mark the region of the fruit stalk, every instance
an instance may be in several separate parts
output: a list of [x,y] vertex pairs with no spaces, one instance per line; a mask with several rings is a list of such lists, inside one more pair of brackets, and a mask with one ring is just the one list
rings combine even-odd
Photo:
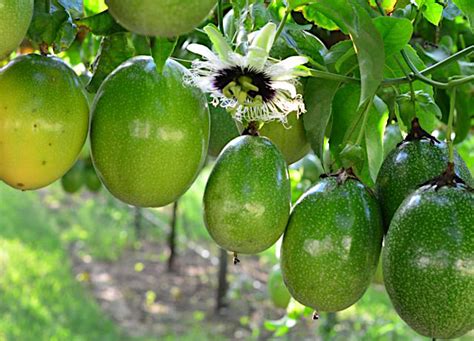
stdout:
[[217,8],[218,22],[218,27],[222,34],[225,35],[224,29],[223,18],[223,5],[222,0],[218,0]]
[[276,32],[274,41],[278,41],[277,40],[282,32],[287,20],[289,15],[290,15],[291,11],[290,7],[288,6],[285,11],[283,18],[281,20]]
[[174,270],[174,266],[176,255],[176,232],[178,212],[178,200],[176,200],[173,205],[172,210],[172,215],[170,225],[170,233],[168,237],[168,244],[170,255],[169,253],[168,264],[168,272],[172,272]]
[[247,127],[243,130],[241,135],[259,136],[259,126],[258,122],[254,121],[250,121],[252,122],[249,122]]
[[451,92],[450,101],[450,108],[448,121],[447,132],[446,140],[447,142],[449,153],[449,162],[452,163],[454,162],[454,148],[452,138],[452,128],[454,117],[455,106],[456,100],[456,88],[453,88]]

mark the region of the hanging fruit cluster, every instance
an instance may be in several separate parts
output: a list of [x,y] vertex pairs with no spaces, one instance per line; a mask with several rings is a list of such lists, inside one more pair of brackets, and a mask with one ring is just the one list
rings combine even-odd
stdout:
[[[398,314],[418,333],[434,338],[455,338],[474,328],[474,182],[467,166],[454,149],[451,138],[455,111],[457,135],[467,134],[460,115],[469,105],[455,103],[456,88],[472,81],[472,76],[450,78],[443,84],[424,75],[445,67],[446,60],[422,71],[424,64],[409,43],[414,29],[409,14],[415,4],[409,4],[396,16],[376,0],[378,10],[351,0],[331,1],[272,1],[268,7],[259,0],[244,8],[237,1],[224,18],[221,0],[196,1],[108,0],[109,11],[76,21],[81,27],[104,37],[87,88],[93,95],[92,106],[80,78],[64,61],[48,54],[72,44],[66,35],[52,35],[49,29],[37,36],[32,28],[46,27],[57,13],[69,13],[59,1],[45,12],[31,0],[0,0],[0,57],[8,55],[19,45],[30,25],[29,37],[42,54],[19,55],[0,70],[0,180],[19,190],[40,189],[61,178],[64,190],[73,193],[84,184],[93,192],[103,185],[119,200],[140,207],[160,207],[175,202],[194,183],[208,156],[216,157],[203,196],[204,220],[210,235],[220,247],[232,253],[236,265],[240,254],[256,254],[269,248],[282,238],[280,267],[274,269],[269,285],[275,305],[285,308],[291,296],[317,312],[336,312],[356,304],[369,286],[381,257],[385,287]],[[432,133],[433,118],[425,113],[435,106],[435,116],[443,116],[434,102],[432,86],[450,94],[445,144],[423,129],[420,122]],[[340,29],[344,38],[329,48],[289,17],[298,12],[311,21]],[[303,180],[313,184],[292,207],[292,189],[287,166],[298,162],[304,165]],[[217,2],[218,27],[209,22],[198,34],[180,43],[180,54],[195,59],[188,68],[172,56],[180,36],[190,32],[208,18]],[[403,142],[400,129],[389,124],[383,146],[382,136],[386,122],[412,126]],[[89,134],[90,157],[77,159]],[[66,14],[62,33],[77,29]],[[463,58],[473,51],[472,45],[449,58]],[[389,57],[394,58],[392,68],[383,68]],[[126,30],[151,37],[127,36]],[[399,53],[410,72],[395,58]]]

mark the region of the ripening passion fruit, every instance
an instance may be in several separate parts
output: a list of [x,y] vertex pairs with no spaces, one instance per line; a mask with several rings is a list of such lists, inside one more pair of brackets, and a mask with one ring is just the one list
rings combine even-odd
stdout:
[[79,79],[72,69],[58,58],[30,54],[17,57],[0,71],[0,179],[12,187],[24,190],[31,190],[47,186],[61,177],[73,166],[86,140],[89,120],[89,109],[87,99]]

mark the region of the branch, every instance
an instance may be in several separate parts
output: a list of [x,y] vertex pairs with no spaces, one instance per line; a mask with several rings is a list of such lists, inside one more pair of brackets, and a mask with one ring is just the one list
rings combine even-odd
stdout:
[[[408,83],[414,79],[417,79],[423,82],[427,83],[436,87],[445,89],[455,87],[469,82],[474,81],[474,76],[472,75],[453,80],[451,80],[447,83],[438,82],[424,76],[429,74],[450,64],[461,58],[466,56],[474,52],[474,46],[470,46],[443,60],[419,72],[403,50],[402,53],[407,64],[412,72],[405,77],[391,78],[384,79],[381,85],[384,86],[390,86],[404,84]],[[360,78],[351,77],[329,72],[309,69],[309,76],[317,78],[339,81],[349,83],[360,83]]]
[[412,62],[403,49],[401,53],[406,63],[410,69],[413,73],[413,77],[421,81],[431,85],[438,88],[445,89],[451,88],[474,80],[474,76],[469,76],[454,80],[452,80],[446,83],[435,81],[423,75],[416,67]]

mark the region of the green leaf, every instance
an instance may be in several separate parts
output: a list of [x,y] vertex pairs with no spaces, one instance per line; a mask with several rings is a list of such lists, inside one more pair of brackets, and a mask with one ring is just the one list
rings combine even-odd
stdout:
[[110,35],[114,33],[122,32],[126,32],[126,29],[119,25],[115,20],[110,14],[108,10],[102,12],[80,20],[77,20],[76,23],[77,25],[87,27],[93,34],[98,35]]
[[442,17],[443,7],[443,6],[437,3],[436,0],[416,0],[416,3],[418,7],[422,12],[424,17],[431,23],[436,26],[438,25]]
[[151,39],[151,49],[152,55],[156,65],[156,67],[159,73],[162,73],[164,67],[167,59],[171,56],[177,44],[177,38],[164,38],[156,37]]
[[457,88],[456,99],[456,113],[454,125],[454,130],[456,134],[454,142],[457,144],[461,142],[467,137],[472,126],[471,122],[474,118],[474,96],[472,95],[474,92],[474,85],[470,84],[466,84]]
[[441,110],[435,102],[432,95],[420,90],[415,92],[415,108],[413,108],[413,104],[410,93],[406,93],[402,94],[397,97],[397,103],[399,107],[401,117],[405,125],[409,126],[416,113],[422,127],[429,132],[432,132],[438,125],[438,121],[442,116]]
[[[358,108],[358,101],[362,87],[356,84],[346,84],[338,90],[333,99],[333,108],[332,115],[333,119],[331,132],[329,141],[331,154],[338,165],[347,167],[352,166],[354,170],[364,183],[371,186],[373,182],[370,169],[372,166],[372,173],[378,171],[380,161],[383,156],[382,139],[379,125],[383,119],[377,109],[373,104],[369,110],[365,131],[360,145],[356,144],[358,138],[362,128],[364,107]],[[376,146],[366,146],[368,137],[371,143],[376,143]],[[372,160],[370,165],[368,155],[369,151]],[[383,115],[386,117],[386,108],[385,106]],[[370,130],[372,129],[378,130],[375,132]]]
[[[401,0],[379,0],[381,4],[382,8],[388,12],[391,12],[400,1],[401,3]],[[372,7],[375,7],[376,5],[376,1],[378,0],[370,0],[369,2]]]
[[360,6],[356,0],[321,0],[315,4],[316,8],[332,20],[342,29],[350,34],[357,53],[361,78],[361,84],[362,88],[359,106],[373,97],[383,79],[383,61],[385,57],[382,38],[372,21],[367,11]]
[[344,40],[332,46],[329,51],[324,57],[325,63],[329,71],[346,75],[354,70],[358,65],[357,57],[354,48],[353,43],[349,40]]
[[315,36],[305,31],[301,30],[286,30],[280,35],[290,47],[300,55],[308,57],[310,63],[320,67],[324,65],[324,61],[323,56],[327,51],[327,50],[323,42],[322,42]]
[[366,158],[366,154],[362,146],[353,144],[352,143],[348,143],[339,154],[339,158],[343,167],[347,169],[352,167],[357,173],[363,168]]
[[454,4],[467,16],[471,26],[471,30],[474,29],[474,1],[470,0],[453,0]]
[[339,28],[333,21],[324,15],[313,5],[308,5],[303,8],[303,14],[306,19],[307,20],[324,29],[331,31],[338,30]]
[[317,1],[315,0],[287,0],[288,5],[291,10],[294,10],[295,8],[303,6],[311,3]]
[[82,16],[84,11],[83,4],[83,0],[57,0],[57,1],[63,8],[69,12],[71,16],[77,18]]
[[57,31],[55,39],[53,43],[54,51],[56,53],[67,50],[71,46],[74,41],[76,37],[77,31],[77,27],[72,21],[71,17],[68,16],[68,19],[64,21]]
[[383,40],[386,58],[402,50],[408,43],[413,33],[413,27],[409,19],[402,18],[388,17],[378,17],[373,20],[375,26],[381,35]]
[[84,0],[84,11],[86,15],[92,15],[103,11],[107,9],[106,3],[102,1],[92,0]]
[[373,181],[375,182],[378,173],[383,161],[384,156],[383,143],[384,132],[389,113],[387,105],[377,96],[374,99],[373,105],[370,110],[365,130],[365,141],[369,174]]
[[313,150],[318,157],[323,160],[324,140],[327,126],[331,117],[333,98],[340,84],[339,82],[313,78],[309,78],[305,88],[304,98],[307,112],[302,116],[307,136]]
[[88,92],[96,93],[100,86],[106,77],[122,63],[130,58],[134,55],[134,50],[133,46],[130,42],[126,33],[117,33],[104,37],[102,40],[99,52],[93,64],[93,76],[87,87]]
[[346,143],[355,143],[359,132],[362,121],[360,113],[357,111],[361,88],[358,84],[347,84],[338,89],[332,100],[332,117],[333,119],[331,132],[329,141],[331,152],[338,160],[338,155],[343,149]]

